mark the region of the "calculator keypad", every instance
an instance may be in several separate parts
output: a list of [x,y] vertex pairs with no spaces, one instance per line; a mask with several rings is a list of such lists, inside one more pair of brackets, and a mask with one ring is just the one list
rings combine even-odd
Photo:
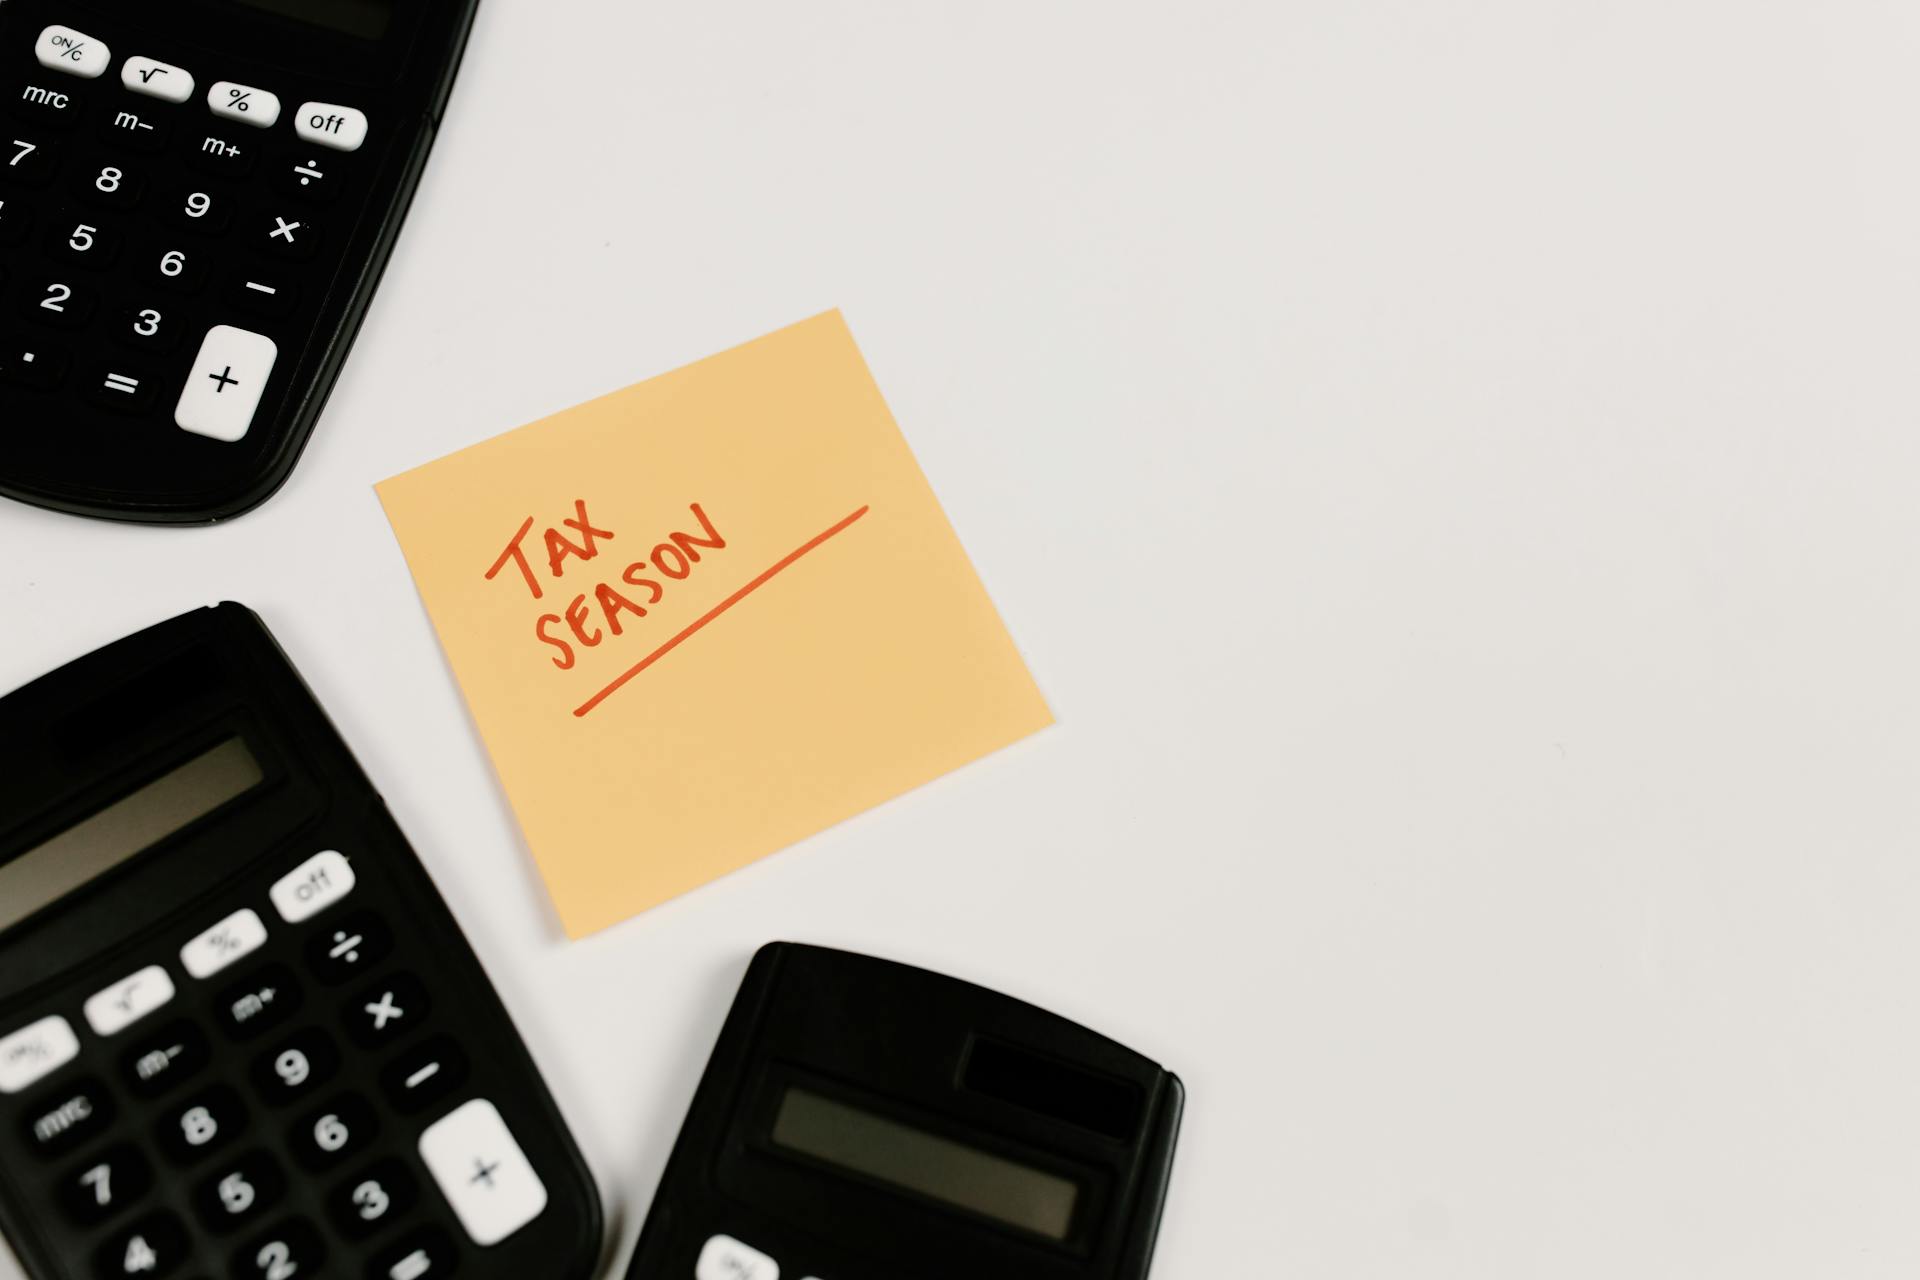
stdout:
[[159,948],[154,964],[127,964],[124,977],[99,987],[125,1016],[150,1001],[153,1008],[99,1036],[111,1049],[104,1069],[49,1079],[80,1054],[79,1035],[63,1016],[42,1017],[0,1038],[0,1096],[27,1146],[44,1154],[45,1207],[68,1229],[85,1233],[96,1276],[191,1280],[287,1276],[430,1280],[461,1271],[463,1253],[503,1242],[545,1212],[548,1190],[494,1103],[473,1093],[476,1065],[456,1026],[436,1019],[426,955],[408,955],[387,918],[364,906],[332,910],[355,891],[355,874],[346,856],[328,850],[292,868],[263,891],[258,905],[231,910]]
[[[277,366],[304,345],[319,301],[340,267],[339,254],[357,208],[336,198],[356,189],[356,163],[372,127],[366,112],[351,104],[287,98],[253,76],[208,76],[140,52],[124,58],[90,34],[55,24],[39,34],[31,57],[0,49],[0,125],[0,387],[72,396],[100,411],[95,430],[152,430],[154,440],[240,442],[254,430]],[[325,207],[341,216],[337,229],[314,215]],[[98,338],[123,355],[103,355]]]

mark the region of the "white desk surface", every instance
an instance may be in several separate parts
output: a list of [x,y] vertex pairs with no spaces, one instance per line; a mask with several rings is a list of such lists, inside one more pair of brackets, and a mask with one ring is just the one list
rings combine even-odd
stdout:
[[[263,613],[386,795],[486,962],[575,1128],[608,1201],[618,1276],[748,955],[776,936],[857,948],[954,972],[1068,1013],[1177,1068],[1192,1090],[1155,1277],[1911,1277],[1920,1266],[1920,801],[1920,379],[1920,8],[1895,1],[1616,0],[1608,4],[1332,0],[486,3],[400,248],[311,448],[280,497],[236,523],[192,532],[128,528],[0,508],[0,689],[185,608],[232,596]],[[598,937],[566,943],[544,899],[370,486],[461,445],[838,305],[1061,721],[1042,735]]]

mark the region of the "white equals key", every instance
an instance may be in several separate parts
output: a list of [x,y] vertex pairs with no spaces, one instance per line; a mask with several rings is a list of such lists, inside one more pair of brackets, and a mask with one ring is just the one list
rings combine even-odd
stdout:
[[108,373],[104,380],[104,389],[127,394],[137,393],[139,386],[138,379],[116,373]]

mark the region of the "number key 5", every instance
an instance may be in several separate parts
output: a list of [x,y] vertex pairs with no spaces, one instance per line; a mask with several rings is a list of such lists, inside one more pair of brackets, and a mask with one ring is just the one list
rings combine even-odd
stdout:
[[193,1195],[195,1208],[202,1222],[212,1231],[224,1231],[252,1220],[276,1204],[285,1191],[285,1177],[264,1152],[251,1152],[234,1161],[222,1164],[198,1186]]
[[83,218],[77,218],[70,215],[51,220],[48,229],[48,246],[56,256],[85,267],[103,269],[111,265],[119,250],[121,241],[117,234]]

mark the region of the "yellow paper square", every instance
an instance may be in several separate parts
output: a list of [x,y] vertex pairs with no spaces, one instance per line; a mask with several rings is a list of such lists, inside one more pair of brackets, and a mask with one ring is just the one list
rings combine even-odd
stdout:
[[385,481],[377,491],[567,932],[575,938],[620,921],[1049,725],[1051,715],[884,403],[837,311],[528,425]]

